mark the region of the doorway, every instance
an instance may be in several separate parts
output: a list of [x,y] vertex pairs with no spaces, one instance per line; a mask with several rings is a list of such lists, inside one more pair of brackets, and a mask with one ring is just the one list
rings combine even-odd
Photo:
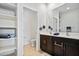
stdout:
[[[27,55],[25,54],[30,53],[31,50],[28,49],[32,49],[32,48],[36,50],[36,46],[37,34],[38,26],[38,22],[37,11],[35,11],[29,8],[24,7],[23,10],[23,39],[24,51],[24,55]],[[27,51],[28,51],[29,52],[27,52]]]

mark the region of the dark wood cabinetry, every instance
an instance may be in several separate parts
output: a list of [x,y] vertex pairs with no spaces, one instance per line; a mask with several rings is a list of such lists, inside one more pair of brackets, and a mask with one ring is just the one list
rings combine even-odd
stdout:
[[47,39],[50,39],[46,36],[41,35],[40,38],[40,47],[43,51],[47,52]]
[[66,49],[65,55],[68,56],[78,56],[79,54],[79,48],[74,44],[72,44],[66,43],[66,46],[65,51]]
[[53,55],[54,51],[53,49],[54,49],[53,45],[53,41],[51,36],[41,35],[40,38],[41,38],[40,41],[40,46],[41,50],[42,50],[52,55]]
[[79,56],[79,41],[77,40],[72,39],[71,41],[71,39],[69,40],[66,39],[66,42],[64,42],[65,50],[65,55],[68,56]]
[[54,41],[54,55],[60,56],[58,55],[63,56],[64,54],[64,43],[62,39],[60,37],[58,40],[58,37],[53,37]]
[[52,55],[61,56],[79,56],[79,40],[66,38],[62,37],[57,37],[45,35],[40,35],[40,46],[41,50],[42,50]]

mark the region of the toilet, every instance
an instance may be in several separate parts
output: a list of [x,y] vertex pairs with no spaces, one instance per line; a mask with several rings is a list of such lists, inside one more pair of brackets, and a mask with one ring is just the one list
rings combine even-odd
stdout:
[[31,41],[32,45],[32,47],[36,47],[36,39],[32,39]]

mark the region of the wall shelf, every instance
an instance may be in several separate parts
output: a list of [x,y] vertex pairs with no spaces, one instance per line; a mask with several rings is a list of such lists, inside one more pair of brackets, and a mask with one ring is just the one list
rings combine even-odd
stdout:
[[0,38],[0,40],[15,40],[17,38]]
[[6,46],[4,47],[0,47],[0,54],[8,51],[15,50],[17,48],[14,46]]
[[8,15],[4,14],[0,14],[0,19],[4,19],[11,20],[16,20],[16,16]]
[[16,27],[0,27],[0,29],[16,29]]
[[[15,30],[15,32],[16,32],[16,25],[15,24],[16,24],[16,10],[17,10],[17,4],[16,3],[0,3],[0,8],[1,10],[0,10],[0,28],[2,30],[4,29],[4,30],[11,29],[11,30]],[[0,42],[4,44],[0,46],[0,55],[2,55],[8,53],[11,53],[7,51],[11,51],[11,52],[16,50],[16,44],[14,42],[16,41],[16,37],[13,38],[0,38]],[[9,44],[6,44],[6,42],[9,42]],[[16,33],[15,34],[16,34]],[[8,41],[7,40],[8,40]]]

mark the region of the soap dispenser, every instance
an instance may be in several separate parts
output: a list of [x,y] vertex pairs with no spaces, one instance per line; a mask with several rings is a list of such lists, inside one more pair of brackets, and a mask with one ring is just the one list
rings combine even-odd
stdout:
[[71,26],[67,26],[66,29],[66,35],[69,36],[69,32],[71,32]]

